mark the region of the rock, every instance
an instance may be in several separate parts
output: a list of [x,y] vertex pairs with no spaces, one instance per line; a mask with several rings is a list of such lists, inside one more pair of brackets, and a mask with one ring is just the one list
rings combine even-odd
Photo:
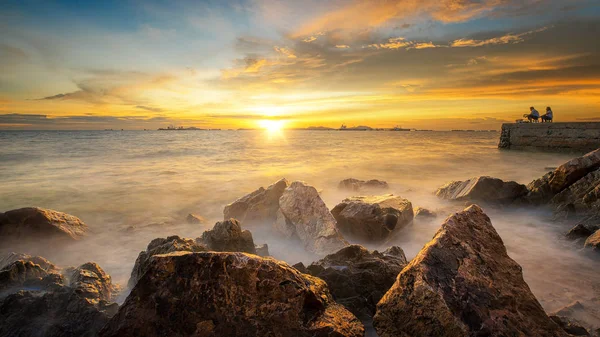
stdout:
[[61,238],[71,240],[78,240],[83,236],[87,230],[87,226],[77,217],[61,212],[45,209],[33,207],[28,207],[9,211],[4,213],[0,213],[0,239],[33,239],[37,240],[55,238]]
[[[315,188],[299,181],[295,181],[284,191],[279,201],[281,216],[277,223],[283,222],[285,227],[293,233],[292,237],[297,237],[303,244],[305,249],[310,252],[320,255],[324,255],[339,250],[348,244],[340,234],[336,227],[336,220],[328,209]],[[277,228],[282,228],[280,224]]]
[[486,214],[475,204],[448,218],[433,238],[399,274],[395,283],[377,305],[377,312],[374,318],[374,326],[380,337],[403,336],[545,336],[563,336],[567,335],[547,315],[524,281],[521,267],[508,256],[502,240],[495,230]]
[[83,298],[87,299],[92,303],[97,303],[102,300],[107,302],[111,300],[118,291],[119,289],[117,286],[112,284],[111,277],[97,264],[93,262],[89,262],[80,266],[73,271],[70,278],[70,282],[69,286],[73,288],[76,293]]
[[264,244],[260,245],[255,245],[256,253],[256,255],[258,255],[262,257],[265,257],[270,256],[270,255],[267,244]]
[[181,238],[178,236],[171,236],[166,238],[158,238],[151,241],[148,245],[146,251],[140,252],[135,262],[128,284],[128,288],[132,288],[139,279],[146,271],[150,263],[151,256],[180,251],[187,251],[194,252],[207,250],[206,246],[196,243],[194,239]]
[[186,222],[189,224],[202,224],[206,222],[206,219],[205,219],[201,216],[193,214],[189,213],[186,218]]
[[550,200],[550,204],[553,206],[556,214],[562,214],[568,217],[580,217],[592,214],[598,214],[600,210],[600,169],[589,173],[557,194]]
[[398,196],[394,196],[390,194],[381,196],[363,196],[347,198],[332,209],[331,213],[337,222],[337,227],[344,236],[352,239],[370,242],[381,242],[388,238],[393,231],[401,229],[410,223],[413,219],[413,210],[411,202]]
[[436,195],[442,199],[464,201],[492,203],[509,203],[528,193],[526,186],[512,181],[506,182],[500,179],[484,176],[480,176],[464,181],[453,181],[441,187],[436,191]]
[[232,252],[244,252],[254,254],[256,254],[256,250],[251,232],[247,230],[242,230],[239,222],[235,219],[231,219],[216,223],[212,230],[206,231],[203,233],[199,242],[205,245],[211,250],[221,252],[225,251]]
[[585,239],[587,238],[599,229],[600,229],[600,225],[589,225],[580,223],[575,226],[568,231],[565,235],[569,240]]
[[169,254],[155,256],[148,270],[135,286],[118,312],[101,331],[100,337],[123,336],[274,336],[309,336],[320,337],[339,336],[358,337],[364,334],[364,327],[353,315],[333,300],[324,281],[301,273],[282,262],[245,253],[201,252],[197,253],[177,252]]
[[224,221],[233,218],[239,220],[243,225],[248,227],[260,225],[272,225],[276,220],[276,214],[279,208],[279,200],[285,190],[289,185],[286,179],[282,179],[271,185],[266,190],[262,187],[255,191],[235,201],[224,208]]
[[550,318],[566,332],[570,335],[577,336],[590,336],[590,334],[585,327],[584,327],[579,323],[573,320],[568,319],[567,317],[563,317],[551,315]]
[[587,238],[583,247],[591,249],[595,251],[600,251],[600,230],[597,230],[591,235]]
[[40,266],[44,270],[48,272],[58,272],[59,268],[46,259],[42,257],[38,256],[32,256],[25,254],[12,252],[0,259],[0,269],[2,269],[14,262],[20,260],[25,261],[29,261]]
[[561,165],[553,171],[548,173],[542,177],[533,181],[528,185],[529,193],[526,198],[533,203],[540,204],[551,200],[557,194],[564,190],[589,173],[594,171],[600,168],[600,149],[590,152],[583,156],[575,158]]
[[0,270],[0,293],[12,288],[21,287],[25,285],[34,286],[41,286],[43,278],[44,278],[49,274],[38,265],[30,261],[17,260]]
[[393,247],[382,253],[375,251],[371,252],[359,245],[350,245],[312,264],[306,268],[302,264],[296,265],[298,270],[305,272],[324,280],[327,284],[336,302],[343,305],[356,316],[362,319],[368,319],[375,314],[376,305],[384,294],[394,283],[397,275],[407,263],[404,253],[400,247]]
[[560,319],[561,323],[557,322],[564,330],[573,335],[578,335],[575,333],[581,333],[581,335],[585,335],[581,327],[589,331],[593,331],[600,323],[600,312],[582,304],[580,301],[576,301],[552,313],[551,312],[551,317],[556,317]]
[[420,207],[418,207],[414,209],[414,215],[415,219],[418,218],[433,218],[437,217],[437,214],[434,212],[428,209]]
[[380,189],[385,189],[389,188],[387,182],[378,180],[371,180],[365,181],[352,178],[342,180],[338,185],[338,188],[345,190],[356,191]]

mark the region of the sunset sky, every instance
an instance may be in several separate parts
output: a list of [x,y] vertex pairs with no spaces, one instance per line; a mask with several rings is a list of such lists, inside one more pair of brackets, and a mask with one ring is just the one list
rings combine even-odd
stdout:
[[264,120],[282,120],[285,127],[360,125],[438,129],[498,129],[502,122],[515,121],[533,105],[541,111],[551,105],[557,121],[600,121],[600,0],[404,0],[386,1],[328,0],[148,1],[134,0],[110,1],[52,1],[4,0],[0,5],[0,129],[98,129],[111,128],[144,129],[173,125],[220,128],[259,127]]

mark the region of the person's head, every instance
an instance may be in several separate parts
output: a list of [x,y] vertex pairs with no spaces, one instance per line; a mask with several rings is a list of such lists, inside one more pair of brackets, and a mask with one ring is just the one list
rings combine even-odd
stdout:
[[530,108],[530,111],[533,111],[534,109],[534,108],[532,105]]
[[548,105],[548,107],[546,107],[546,111],[551,111],[551,109]]

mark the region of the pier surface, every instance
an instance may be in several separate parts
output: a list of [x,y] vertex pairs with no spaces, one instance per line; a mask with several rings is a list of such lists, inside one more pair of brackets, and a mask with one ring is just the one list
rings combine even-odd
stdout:
[[561,151],[582,152],[594,150],[600,147],[600,122],[557,122],[553,123],[507,123],[503,124],[498,148],[509,149],[537,150],[548,151]]

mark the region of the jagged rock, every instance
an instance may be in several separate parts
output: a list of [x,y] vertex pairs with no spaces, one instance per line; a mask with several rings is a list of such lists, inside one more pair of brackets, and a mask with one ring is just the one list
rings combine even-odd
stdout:
[[87,226],[77,217],[61,212],[45,209],[33,207],[28,207],[9,211],[4,213],[0,213],[0,240],[15,239],[39,239],[61,238],[71,240],[77,240],[81,238],[87,230]]
[[82,297],[87,299],[92,303],[97,303],[102,300],[109,302],[119,290],[117,286],[112,284],[111,277],[97,264],[93,262],[89,262],[80,266],[73,271],[70,277],[70,282],[69,286],[73,288],[76,293]]
[[453,181],[441,187],[436,191],[436,195],[442,199],[453,200],[478,202],[493,203],[509,203],[528,193],[526,186],[512,181],[506,182],[500,179],[484,176],[480,176],[464,181]]
[[193,214],[189,213],[186,218],[186,222],[189,224],[202,224],[206,222],[206,219],[205,219],[201,216]]
[[0,259],[0,269],[2,269],[14,262],[20,260],[25,261],[29,261],[40,266],[44,270],[48,272],[58,272],[59,268],[46,259],[40,256],[31,256],[27,254],[12,252]]
[[551,199],[550,203],[554,208],[557,214],[563,214],[568,217],[579,216],[584,216],[590,214],[597,214],[600,210],[600,169],[589,173],[566,188]]
[[401,229],[410,223],[413,219],[413,210],[411,202],[398,196],[394,196],[390,194],[381,196],[363,196],[347,198],[332,209],[331,213],[337,222],[337,227],[344,236],[352,239],[371,242],[381,242],[388,238],[393,231]]
[[549,317],[566,332],[570,335],[577,336],[590,336],[590,334],[585,327],[584,327],[578,322],[565,317],[550,315]]
[[589,173],[594,171],[600,168],[600,149],[590,152],[583,156],[575,158],[561,165],[553,171],[548,173],[542,177],[533,181],[527,186],[530,191],[526,198],[531,202],[539,204],[549,201],[557,194],[564,190]]
[[595,251],[600,251],[600,230],[597,230],[591,235],[587,238],[583,247],[591,249]]
[[386,189],[389,187],[387,182],[373,179],[373,180],[364,181],[352,178],[342,180],[338,185],[339,190],[340,189],[354,191],[370,190],[379,189]]
[[461,336],[563,336],[567,335],[547,315],[524,281],[521,267],[508,256],[502,240],[495,230],[486,214],[475,204],[448,218],[433,238],[399,274],[395,283],[377,305],[377,312],[374,318],[374,325],[380,337],[405,336]]
[[256,254],[256,250],[251,232],[247,230],[242,230],[239,222],[235,219],[230,219],[228,220],[216,223],[212,230],[206,231],[203,233],[199,242],[203,244],[213,251],[245,252],[247,253]]
[[265,257],[270,256],[270,255],[267,244],[264,244],[260,245],[255,245],[256,253],[256,255],[258,255],[262,257]]
[[557,322],[564,330],[573,335],[578,335],[575,333],[580,333],[584,336],[582,328],[586,329],[588,331],[593,331],[600,323],[600,312],[583,305],[580,301],[576,301],[550,314],[560,319],[562,324]]
[[206,246],[196,243],[194,239],[181,238],[178,236],[171,236],[166,238],[158,238],[151,241],[148,245],[146,251],[140,252],[135,262],[128,284],[128,288],[132,288],[139,279],[146,271],[150,263],[151,257],[155,255],[169,253],[179,251],[187,251],[194,252],[207,250]]
[[359,245],[350,245],[304,268],[302,264],[294,266],[300,270],[322,279],[326,282],[336,302],[342,304],[355,315],[362,319],[368,319],[375,314],[376,305],[384,294],[394,283],[397,275],[408,262],[401,248],[395,246],[381,253],[374,251],[370,252],[365,248]]
[[42,284],[42,280],[49,274],[38,265],[30,261],[17,260],[0,270],[0,292],[4,292],[8,289],[24,286],[26,284],[32,286],[39,286]]
[[277,223],[283,222],[284,224],[277,227],[278,228],[284,227],[290,231],[293,231],[292,237],[296,237],[303,243],[304,247],[307,251],[322,255],[336,251],[342,248],[348,244],[340,234],[337,229],[335,219],[319,195],[315,188],[299,181],[295,181],[284,191],[279,201],[281,216]]
[[244,226],[267,225],[269,226],[276,221],[276,214],[279,208],[279,200],[285,190],[289,185],[286,179],[284,178],[271,185],[266,190],[262,187],[255,191],[235,201],[224,208],[224,220],[234,218],[240,221]]
[[358,337],[364,334],[364,327],[353,315],[333,300],[324,281],[301,273],[282,262],[245,253],[201,252],[197,253],[177,252],[169,254],[155,256],[148,270],[135,286],[117,313],[100,333],[100,337],[123,336],[193,336],[309,336],[320,337],[339,336]]
[[572,240],[585,239],[587,238],[599,229],[600,229],[600,225],[593,225],[583,224],[581,223],[576,225],[567,232],[565,236],[569,239]]
[[434,218],[438,215],[436,213],[428,209],[420,207],[418,207],[414,209],[414,218]]
[[110,304],[103,302],[96,305],[90,303],[85,299],[79,296],[71,289],[67,287],[61,287],[54,291],[47,292],[27,291],[22,291],[9,295],[0,304],[0,337],[27,336],[35,337],[96,336],[99,331],[109,320],[110,314],[115,311],[116,304]]

